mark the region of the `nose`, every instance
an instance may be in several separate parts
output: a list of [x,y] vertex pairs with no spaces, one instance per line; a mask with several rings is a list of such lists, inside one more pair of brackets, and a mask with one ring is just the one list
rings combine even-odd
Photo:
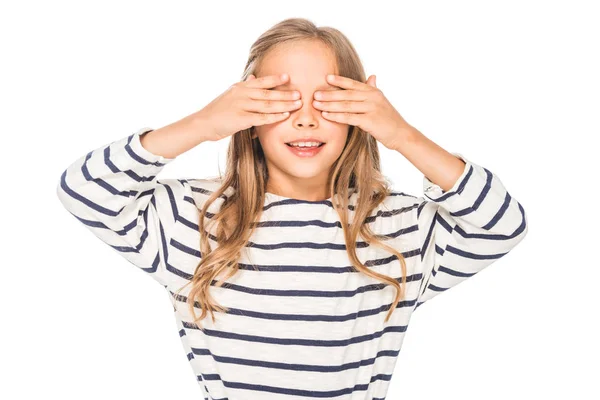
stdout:
[[303,99],[303,103],[301,107],[294,112],[293,111],[294,119],[294,126],[300,129],[305,128],[314,128],[318,127],[318,117],[320,114],[320,110],[313,108],[311,100],[307,101]]

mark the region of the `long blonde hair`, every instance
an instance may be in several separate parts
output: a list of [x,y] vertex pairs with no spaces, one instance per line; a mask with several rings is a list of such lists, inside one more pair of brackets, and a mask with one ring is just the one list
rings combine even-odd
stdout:
[[[186,302],[197,326],[203,329],[198,323],[210,312],[214,323],[215,319],[213,311],[225,312],[229,309],[216,303],[208,291],[213,282],[219,287],[239,270],[238,262],[241,252],[254,232],[263,210],[268,174],[265,157],[258,139],[252,139],[253,127],[233,134],[228,148],[225,176],[220,187],[213,192],[202,207],[199,220],[201,260],[197,266],[191,280],[178,291],[189,285],[193,285]],[[400,301],[405,297],[406,283],[406,264],[402,253],[381,242],[389,238],[385,235],[375,235],[365,222],[371,213],[391,192],[390,184],[381,173],[380,160],[376,139],[356,126],[350,126],[344,150],[329,172],[328,187],[333,207],[337,211],[343,230],[348,257],[356,270],[395,287],[396,293],[395,299],[386,316],[386,323]],[[331,49],[337,61],[337,74],[362,82],[366,80],[363,66],[352,44],[339,30],[329,27],[318,27],[312,22],[303,18],[289,18],[278,23],[262,34],[251,47],[249,56],[242,78],[244,82],[251,73],[255,75],[265,55],[279,44],[301,40],[319,40]],[[360,262],[356,253],[356,242],[359,233],[366,242],[379,246],[392,253],[399,259],[402,269],[402,286],[393,278],[373,271]],[[221,196],[226,197],[219,211],[210,217],[205,228],[205,219],[209,206]],[[357,196],[353,220],[357,223],[348,223],[348,205],[351,195],[356,192],[364,195]],[[214,239],[219,245],[211,250],[206,229],[216,232]],[[230,186],[234,189],[229,197],[223,194]],[[194,308],[199,306],[203,311],[197,318]],[[221,280],[216,280],[223,272],[226,276]]]

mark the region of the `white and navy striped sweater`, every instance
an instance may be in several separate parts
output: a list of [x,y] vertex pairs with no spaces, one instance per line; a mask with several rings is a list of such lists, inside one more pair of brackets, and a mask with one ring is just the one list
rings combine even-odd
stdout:
[[[231,308],[228,313],[216,313],[214,324],[209,316],[203,320],[204,333],[195,325],[185,303],[190,285],[176,298],[173,294],[191,278],[200,259],[199,210],[208,196],[221,183],[207,179],[156,179],[164,166],[173,160],[151,153],[141,145],[139,136],[152,128],[143,129],[92,151],[73,162],[62,174],[56,193],[65,208],[99,238],[162,285],[177,304],[176,321],[184,348],[205,399],[253,400],[295,399],[384,399],[411,315],[419,305],[473,275],[506,254],[522,240],[527,231],[526,215],[520,203],[508,193],[497,175],[457,154],[466,163],[464,171],[452,189],[446,192],[423,176],[424,198],[399,192],[387,197],[367,220],[374,232],[392,237],[386,243],[401,251],[407,262],[407,298],[399,303],[389,322],[383,322],[396,293],[395,289],[354,270],[348,258],[341,224],[330,201],[303,201],[267,193],[260,225],[239,260],[240,270],[224,287],[210,287],[217,303]],[[401,266],[396,256],[359,240],[356,251],[360,260],[375,271],[401,280]],[[215,214],[223,200],[221,196],[208,211]]]

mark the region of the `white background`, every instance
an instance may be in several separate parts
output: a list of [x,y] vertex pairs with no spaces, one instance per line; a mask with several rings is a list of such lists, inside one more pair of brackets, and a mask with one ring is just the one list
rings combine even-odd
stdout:
[[[197,399],[201,394],[182,347],[166,291],[101,242],[61,207],[55,192],[61,173],[71,162],[91,150],[148,126],[158,128],[199,110],[241,77],[250,45],[265,30],[287,17],[306,17],[320,26],[333,26],[345,33],[358,50],[368,75],[376,73],[378,86],[407,121],[448,151],[456,151],[496,173],[528,213],[529,235],[510,253],[480,273],[427,303],[413,316],[392,380],[387,399],[598,399],[598,282],[600,267],[598,252],[598,143],[600,107],[599,15],[594,1],[484,1],[354,2],[345,0],[280,2],[21,1],[0,7],[1,87],[3,247],[2,251],[1,399]],[[162,178],[215,176],[224,166],[228,140],[205,143],[182,155],[162,172]],[[381,146],[383,172],[399,190],[421,195],[422,174],[400,155]]]

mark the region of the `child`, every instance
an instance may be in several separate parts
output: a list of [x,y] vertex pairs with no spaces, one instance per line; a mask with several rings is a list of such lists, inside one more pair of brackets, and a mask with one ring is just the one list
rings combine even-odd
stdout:
[[[334,28],[318,28],[306,19],[294,18],[282,21],[263,34],[253,46],[242,79],[201,110],[160,129],[145,128],[90,152],[64,170],[56,191],[64,207],[101,239],[166,288],[172,297],[179,332],[204,398],[237,400],[299,398],[384,399],[411,314],[426,301],[467,279],[510,251],[524,238],[528,229],[524,209],[493,173],[458,153],[446,152],[404,121],[371,79],[367,80],[356,52],[346,37]],[[225,178],[213,179],[156,179],[164,166],[201,142],[223,139],[231,135]],[[404,155],[424,174],[424,198],[391,190],[380,170],[377,142]],[[322,103],[314,103],[319,89]]]

